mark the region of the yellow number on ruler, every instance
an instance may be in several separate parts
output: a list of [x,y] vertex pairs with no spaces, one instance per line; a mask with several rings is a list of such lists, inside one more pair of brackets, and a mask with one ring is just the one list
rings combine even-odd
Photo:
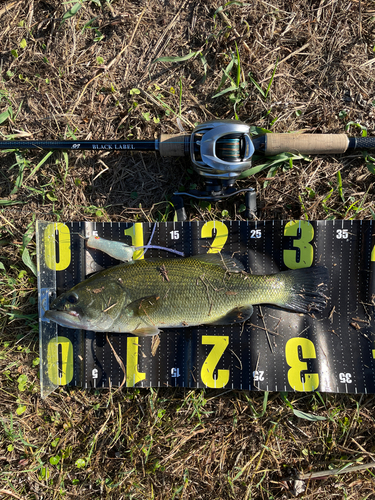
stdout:
[[138,363],[139,357],[138,353],[139,349],[138,339],[133,336],[127,338],[127,344],[126,367],[126,381],[127,387],[134,387],[136,383],[146,378],[146,373],[138,371]]
[[285,346],[286,360],[287,364],[291,367],[288,372],[288,381],[291,387],[296,391],[312,391],[317,389],[319,385],[319,375],[315,373],[310,374],[308,373],[304,373],[304,383],[302,380],[302,372],[307,371],[307,362],[300,359],[298,349],[300,347],[302,351],[302,358],[307,359],[316,359],[316,351],[313,342],[308,339],[297,337],[289,340]]
[[[65,385],[72,381],[74,371],[73,356],[73,346],[71,341],[67,338],[63,336],[58,336],[57,339],[53,339],[49,342],[47,351],[48,363],[48,375],[52,383],[56,385]],[[59,350],[61,354],[60,360],[61,364],[59,362]]]
[[[51,270],[64,270],[70,265],[71,259],[71,253],[70,230],[64,223],[51,223],[45,228],[43,240],[44,244],[45,263]],[[58,236],[59,262],[56,262],[56,246],[57,234]]]
[[375,246],[374,246],[371,253],[371,261],[375,261]]
[[202,345],[214,345],[203,364],[201,371],[201,378],[203,383],[210,388],[220,388],[225,387],[229,380],[230,374],[229,370],[225,369],[218,369],[218,375],[216,379],[213,378],[214,371],[219,361],[228,345],[229,340],[229,336],[202,336]]
[[219,253],[223,248],[227,240],[228,236],[228,228],[223,222],[217,221],[210,221],[205,223],[202,227],[201,232],[201,238],[212,238],[214,230],[216,230],[216,235],[213,242],[210,247],[207,253]]
[[[125,230],[124,233],[126,236],[130,236],[132,241],[132,245],[136,247],[141,247],[144,245],[143,228],[143,224],[141,223],[134,223],[131,227]],[[143,253],[143,249],[134,252],[133,256],[133,260],[144,259]]]
[[[310,243],[314,237],[314,230],[312,225],[308,221],[304,221],[292,221],[286,224],[284,231],[284,236],[297,236],[300,228],[300,235],[299,239],[293,239],[293,246],[296,250],[284,250],[283,253],[284,264],[291,269],[305,268],[312,266],[314,254],[313,251],[313,247]],[[299,262],[297,262],[297,247],[300,251],[300,255]]]

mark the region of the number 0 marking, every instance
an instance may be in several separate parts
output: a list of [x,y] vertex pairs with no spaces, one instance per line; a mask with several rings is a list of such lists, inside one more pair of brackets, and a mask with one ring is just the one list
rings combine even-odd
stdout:
[[375,259],[375,246],[374,246],[371,253],[371,261],[373,261],[374,263]]
[[[296,391],[312,391],[317,389],[319,385],[319,375],[315,373],[307,373],[301,374],[308,369],[307,362],[300,359],[298,349],[300,347],[302,351],[302,358],[307,359],[316,359],[316,351],[313,342],[308,339],[297,337],[289,340],[286,345],[285,350],[287,364],[291,367],[288,372],[288,381],[291,387]],[[304,375],[304,383],[302,378]]]
[[208,221],[202,226],[201,233],[201,238],[212,238],[214,230],[216,230],[216,235],[207,253],[219,253],[223,248],[227,240],[228,236],[228,228],[223,222],[217,221]]
[[[47,350],[48,364],[48,375],[51,382],[55,385],[65,385],[71,382],[74,373],[73,356],[73,346],[71,341],[67,338],[63,336],[57,336],[57,342],[55,338],[49,342]],[[60,358],[60,368],[59,365],[59,356]],[[60,356],[58,355],[60,350]]]
[[216,379],[213,378],[214,371],[217,365],[229,343],[229,336],[202,336],[202,345],[214,345],[203,364],[201,371],[201,378],[203,383],[210,388],[223,388],[229,382],[230,372],[226,369],[218,369],[218,375]]
[[[308,221],[304,221],[292,221],[286,224],[284,231],[284,236],[292,236],[297,237],[299,232],[299,239],[293,239],[293,250],[287,249],[283,251],[284,264],[291,269],[306,268],[312,265],[314,256],[313,247],[310,243],[314,237],[314,228]],[[297,262],[297,249],[299,249],[299,258]]]
[[[65,269],[70,265],[71,257],[70,230],[64,223],[50,223],[45,229],[43,238],[45,258],[45,263],[47,267],[53,270],[60,271]],[[56,245],[57,235],[58,237],[59,262],[56,262]]]

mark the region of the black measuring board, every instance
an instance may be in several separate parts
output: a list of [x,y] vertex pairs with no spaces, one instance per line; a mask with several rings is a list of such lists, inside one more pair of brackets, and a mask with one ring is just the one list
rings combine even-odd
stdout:
[[[319,265],[328,267],[330,277],[327,306],[323,312],[312,315],[289,312],[275,306],[255,306],[253,316],[244,325],[208,326],[166,329],[156,337],[136,337],[130,334],[118,334],[106,333],[73,330],[55,325],[56,337],[53,346],[59,353],[46,361],[43,376],[52,380],[52,386],[68,384],[88,388],[119,386],[124,380],[124,372],[117,360],[118,355],[125,366],[126,386],[151,387],[174,386],[192,388],[207,387],[270,391],[312,391],[354,393],[375,393],[375,339],[374,322],[375,300],[375,225],[372,220],[299,221],[227,221],[147,223],[58,223],[38,222],[38,236],[37,241],[39,273],[44,276],[42,295],[48,290],[60,294],[98,270],[116,265],[120,262],[100,251],[86,248],[84,239],[91,235],[136,246],[150,244],[179,250],[187,256],[224,251],[232,254],[243,263],[247,272],[255,274],[270,274],[285,270]],[[51,351],[42,343],[51,342],[51,335],[44,338],[44,332],[52,327],[40,311],[40,343],[45,359]],[[156,249],[148,249],[145,256],[138,249],[133,258],[181,258],[171,253]],[[56,282],[47,285],[52,268]],[[45,380],[46,388],[51,380]]]

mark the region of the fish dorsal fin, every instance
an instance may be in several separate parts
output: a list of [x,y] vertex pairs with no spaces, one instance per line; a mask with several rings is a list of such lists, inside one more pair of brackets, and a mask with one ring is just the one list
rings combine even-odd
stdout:
[[231,273],[238,273],[244,271],[245,269],[242,263],[237,259],[231,256],[231,254],[224,252],[218,253],[210,253],[197,255],[190,257],[210,265],[217,265],[221,267],[227,271]]

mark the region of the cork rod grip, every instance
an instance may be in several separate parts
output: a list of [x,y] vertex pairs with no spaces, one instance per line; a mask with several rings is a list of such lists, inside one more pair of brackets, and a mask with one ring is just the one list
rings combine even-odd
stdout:
[[267,156],[274,155],[284,152],[307,154],[334,154],[343,153],[347,150],[349,143],[348,137],[344,134],[284,134],[273,133],[271,134],[266,134],[266,138],[265,153]]
[[181,157],[185,156],[185,138],[188,136],[181,134],[171,135],[165,134],[161,134],[159,144],[159,151],[161,156],[164,157],[176,156]]

